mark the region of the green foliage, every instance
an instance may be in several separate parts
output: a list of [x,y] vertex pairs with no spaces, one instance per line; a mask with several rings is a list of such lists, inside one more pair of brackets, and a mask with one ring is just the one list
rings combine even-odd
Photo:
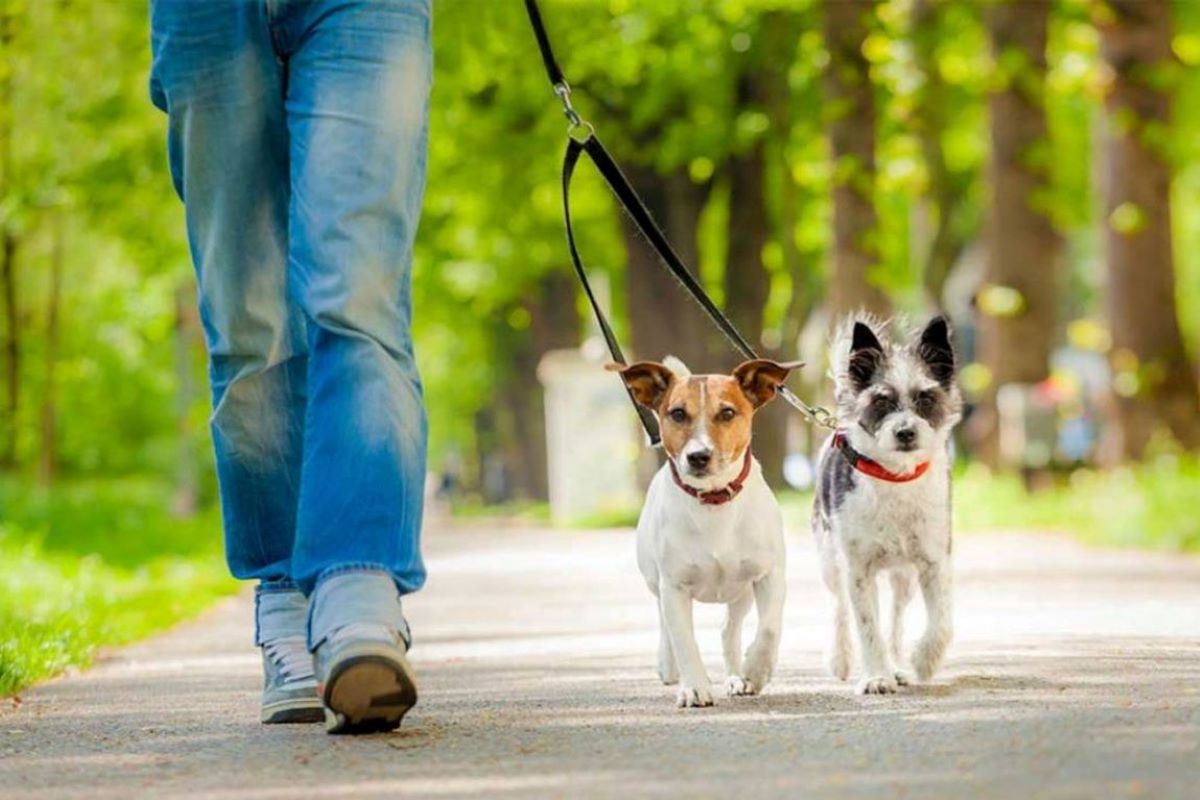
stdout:
[[7,696],[32,682],[71,667],[86,665],[99,648],[140,638],[199,612],[215,599],[236,589],[220,557],[220,528],[215,512],[184,520],[171,517],[163,507],[171,487],[152,481],[85,482],[65,485],[48,493],[10,479],[0,483],[0,632],[0,696]]
[[[38,447],[34,400],[41,392],[47,262],[54,214],[67,214],[64,334],[60,374],[60,459],[73,471],[167,468],[176,457],[172,333],[174,288],[189,277],[182,216],[166,175],[162,117],[145,98],[148,57],[145,10],[137,4],[22,3],[15,46],[4,60],[15,71],[14,171],[1,216],[23,236],[21,296],[26,327],[21,453],[27,461]],[[547,87],[520,4],[445,0],[436,8],[436,85],[432,106],[429,186],[416,259],[415,297],[418,352],[430,397],[434,458],[448,447],[472,449],[474,412],[491,401],[492,389],[510,367],[505,347],[529,323],[515,308],[545,272],[566,270],[556,178],[565,124]],[[736,65],[762,48],[766,29],[787,14],[798,20],[796,54],[787,79],[795,110],[777,160],[797,193],[800,211],[789,234],[805,263],[820,265],[828,248],[830,167],[823,142],[819,77],[825,56],[812,3],[679,0],[654,4],[560,0],[544,3],[545,16],[576,89],[575,102],[622,159],[649,162],[664,170],[685,164],[696,181],[709,180],[726,159],[780,123],[759,111],[732,113]],[[866,53],[880,100],[877,244],[882,262],[877,273],[904,306],[921,303],[918,233],[912,221],[931,178],[917,139],[921,124],[935,124],[950,176],[962,185],[963,201],[949,210],[963,236],[977,235],[985,196],[980,178],[987,154],[986,92],[995,82],[979,11],[970,4],[944,3],[932,28],[914,27],[910,4],[893,0],[880,6]],[[1098,214],[1091,179],[1092,132],[1100,107],[1097,38],[1085,3],[1062,3],[1052,21],[1046,97],[1052,131],[1045,161],[1054,175],[1045,208],[1072,237],[1072,308],[1087,314],[1096,302],[1100,264],[1094,256]],[[1181,301],[1192,341],[1200,334],[1200,253],[1192,208],[1200,208],[1197,138],[1200,84],[1193,69],[1179,79],[1175,147],[1181,169],[1177,191]],[[583,249],[597,269],[610,275],[619,328],[623,328],[622,251],[612,203],[594,176],[585,173],[575,200]],[[717,288],[725,246],[720,208],[704,222],[702,273]],[[775,248],[764,255],[773,279],[767,326],[778,326],[794,288]],[[1194,4],[1178,3],[1176,51],[1188,58],[1200,26]],[[927,48],[942,86],[929,98],[918,57]]]
[[1056,530],[1073,534],[1087,542],[1107,546],[1149,548],[1188,552],[1200,552],[1200,518],[1193,511],[1200,488],[1200,459],[1193,457],[1163,456],[1139,466],[1108,471],[1081,469],[1071,474],[1067,483],[1050,490],[1027,493],[1016,475],[991,473],[978,466],[966,469],[955,483],[956,525],[963,530],[1012,529],[1022,528]]
[[[31,469],[43,446],[39,407],[46,392],[49,265],[61,234],[64,270],[57,380],[57,457],[64,474],[169,472],[181,458],[180,429],[192,437],[185,458],[208,459],[202,433],[209,405],[200,389],[187,410],[175,408],[182,375],[203,386],[200,352],[180,366],[175,345],[177,290],[191,281],[181,208],[166,171],[165,119],[146,98],[149,54],[145,3],[7,2],[14,11],[14,42],[0,57],[3,70],[14,75],[12,170],[0,192],[0,224],[20,238],[17,324],[21,332],[21,407],[16,420],[19,464]],[[828,158],[821,76],[828,59],[820,33],[818,0],[543,0],[543,12],[575,91],[574,103],[623,162],[684,169],[694,182],[715,185],[701,222],[699,271],[718,301],[725,267],[729,194],[722,181],[731,155],[768,141],[769,212],[782,220],[762,256],[770,278],[765,325],[776,338],[821,296],[830,259],[831,189],[837,171]],[[472,461],[477,448],[475,418],[514,370],[513,351],[531,336],[527,303],[544,275],[567,272],[557,175],[566,126],[544,76],[521,3],[439,0],[435,10],[435,88],[432,96],[428,188],[415,259],[414,296],[417,352],[429,400],[433,465],[452,449]],[[980,4],[930,0],[935,16],[919,20],[909,0],[879,2],[865,48],[878,105],[876,197],[879,229],[863,232],[880,254],[875,273],[903,311],[923,309],[922,275],[933,225],[944,216],[956,238],[968,244],[979,238],[987,202],[988,93],[1000,78],[1019,80],[1024,67],[990,53]],[[1049,189],[1035,201],[1067,235],[1069,276],[1062,296],[1066,317],[1103,317],[1102,212],[1094,179],[1104,78],[1090,1],[1066,0],[1053,6],[1045,90],[1050,136],[1030,157],[1050,171]],[[1167,132],[1177,169],[1173,207],[1180,316],[1193,351],[1200,349],[1200,62],[1200,3],[1175,0],[1176,124]],[[574,199],[581,247],[594,270],[608,278],[618,333],[627,339],[624,250],[616,210],[603,185],[584,167]],[[737,72],[769,50],[788,62],[786,115],[736,103]],[[923,135],[936,142],[945,170],[933,169]],[[934,198],[945,184],[946,208]]]
[[62,250],[61,339],[58,366],[59,463],[69,471],[164,469],[176,458],[175,376],[171,343],[174,289],[189,273],[182,213],[166,170],[163,116],[149,104],[146,87],[149,57],[144,5],[17,2],[13,45],[0,56],[14,76],[11,121],[12,168],[0,190],[0,224],[17,237],[17,294],[21,348],[22,400],[18,418],[18,461],[32,462],[40,446],[38,406],[45,392],[51,260]]
[[[1031,530],[1069,534],[1095,545],[1128,548],[1143,548],[1182,552],[1200,552],[1200,518],[1194,513],[1195,499],[1200,491],[1200,458],[1169,455],[1129,468],[1109,471],[1078,469],[1053,488],[1028,493],[1018,476],[1008,473],[995,473],[980,465],[968,465],[959,470],[954,479],[954,523],[956,536],[995,530]],[[812,494],[791,492],[780,496],[788,530],[794,535],[803,535],[808,529]]]

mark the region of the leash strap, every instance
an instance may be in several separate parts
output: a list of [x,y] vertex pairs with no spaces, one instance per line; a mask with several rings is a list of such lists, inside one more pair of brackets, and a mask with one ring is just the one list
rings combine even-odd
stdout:
[[537,40],[538,46],[551,84],[557,85],[566,83],[564,76],[555,58],[536,0],[525,0],[526,9]]
[[[585,150],[584,144],[573,137],[568,142],[562,169],[562,192],[564,216],[569,252],[576,273],[581,283],[610,353],[614,361],[621,364],[627,363],[611,326],[594,293],[577,249],[570,209],[570,184],[581,153]],[[659,424],[653,412],[638,403],[629,389],[625,388],[645,430],[652,448],[660,446],[661,440]],[[596,141],[594,136],[589,136],[588,141]]]
[[[593,127],[582,119],[571,104],[569,87],[554,55],[536,0],[525,0],[525,5],[549,79],[569,122],[568,141],[563,163],[562,182],[564,216],[571,259],[613,359],[622,364],[626,363],[614,333],[593,292],[576,245],[569,201],[571,181],[581,154],[586,154],[667,270],[679,281],[688,295],[698,304],[736,350],[746,359],[760,358],[755,350],[711,299],[677,254],[641,199],[596,135]],[[834,416],[824,408],[809,406],[784,385],[777,388],[777,393],[798,410],[812,423],[832,429],[836,426]],[[638,404],[630,391],[630,397],[653,447],[660,447],[661,441],[658,422],[653,413]]]

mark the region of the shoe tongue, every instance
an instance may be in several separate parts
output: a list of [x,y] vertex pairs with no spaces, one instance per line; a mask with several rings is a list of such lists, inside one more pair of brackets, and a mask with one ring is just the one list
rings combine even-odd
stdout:
[[387,626],[379,623],[361,622],[357,623],[350,623],[335,630],[331,635],[331,640],[340,641],[350,639],[360,640],[362,639],[377,640],[389,643],[394,643],[397,637],[394,631]]

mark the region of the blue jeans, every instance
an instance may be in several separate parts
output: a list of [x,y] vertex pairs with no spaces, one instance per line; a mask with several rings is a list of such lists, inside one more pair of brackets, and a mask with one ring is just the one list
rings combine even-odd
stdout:
[[235,577],[261,580],[265,589],[311,591],[327,576],[359,570],[391,574],[401,594],[419,589],[425,576],[419,545],[428,430],[411,338],[411,259],[424,185],[431,59],[430,0],[151,0],[153,65],[151,99],[169,115],[168,160],[176,189],[183,200],[210,367],[214,411],[211,420],[229,566]]

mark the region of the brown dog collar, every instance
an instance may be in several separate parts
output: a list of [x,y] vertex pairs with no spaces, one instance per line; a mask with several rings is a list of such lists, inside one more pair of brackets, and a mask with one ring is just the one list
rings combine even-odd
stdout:
[[674,463],[673,459],[668,459],[671,473],[676,485],[687,494],[699,500],[702,505],[720,505],[728,502],[735,498],[741,491],[751,469],[752,459],[750,448],[746,448],[743,466],[738,476],[724,487],[712,490],[702,491],[683,482],[680,477]]

